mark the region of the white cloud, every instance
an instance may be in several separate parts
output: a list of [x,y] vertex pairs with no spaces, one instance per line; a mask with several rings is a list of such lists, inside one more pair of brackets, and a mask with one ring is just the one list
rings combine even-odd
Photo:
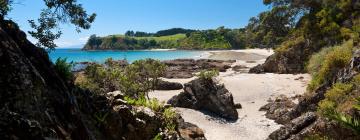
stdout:
[[78,39],[70,40],[72,39],[68,40],[70,39],[60,39],[55,41],[55,42],[58,46],[60,48],[78,47],[82,47],[82,45],[84,45],[87,41],[89,37],[87,35],[86,37],[82,37]]
[[89,36],[85,36],[87,37],[83,37],[79,38],[79,41],[83,41],[81,42],[86,43],[87,40],[88,42]]

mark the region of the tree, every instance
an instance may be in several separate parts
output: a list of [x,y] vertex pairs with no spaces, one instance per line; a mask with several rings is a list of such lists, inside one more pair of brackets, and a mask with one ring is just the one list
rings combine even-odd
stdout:
[[[30,31],[29,34],[35,38],[38,39],[38,43],[35,44],[39,47],[43,47],[47,48],[51,50],[56,47],[54,40],[59,38],[61,34],[57,26],[61,23],[69,23],[73,24],[79,33],[82,29],[89,29],[96,16],[94,13],[89,15],[83,8],[81,4],[77,4],[77,0],[44,0],[46,7],[41,11],[40,17],[37,21],[33,20],[29,20],[30,26],[36,30]],[[0,18],[1,22],[7,14],[11,9],[12,3],[13,5],[13,0],[0,0]]]

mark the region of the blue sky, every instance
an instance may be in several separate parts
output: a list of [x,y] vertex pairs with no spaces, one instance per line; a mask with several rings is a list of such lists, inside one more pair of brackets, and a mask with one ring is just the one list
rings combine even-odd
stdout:
[[[58,40],[56,42],[59,47],[79,47],[86,42],[86,39],[92,34],[96,34],[102,36],[113,34],[122,34],[128,30],[151,32],[155,32],[159,30],[179,27],[193,29],[213,29],[222,26],[229,28],[235,28],[244,27],[248,22],[249,18],[255,16],[261,12],[269,9],[268,7],[263,5],[261,0],[78,0],[78,2],[82,4],[88,12],[93,12],[97,13],[97,17],[91,29],[77,33],[72,25],[69,24],[61,25],[61,29],[63,33],[62,37]],[[37,19],[42,8],[44,7],[43,0],[15,0],[15,4],[11,12],[8,17],[16,21],[23,30],[27,31],[31,30],[27,21],[30,19]]]

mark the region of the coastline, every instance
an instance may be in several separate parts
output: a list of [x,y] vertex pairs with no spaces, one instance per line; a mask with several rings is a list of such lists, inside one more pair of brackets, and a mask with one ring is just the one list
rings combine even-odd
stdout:
[[[241,139],[258,140],[262,140],[267,138],[269,134],[283,126],[265,117],[265,112],[259,110],[263,105],[267,104],[269,99],[276,99],[279,95],[284,95],[288,97],[293,97],[297,95],[302,95],[306,90],[307,85],[311,78],[309,74],[300,74],[296,75],[290,74],[275,74],[271,73],[261,74],[250,74],[246,72],[240,72],[230,69],[225,72],[221,72],[217,78],[232,94],[235,103],[239,103],[242,105],[242,109],[238,109],[239,120],[232,122],[228,122],[219,118],[215,118],[196,110],[184,108],[174,108],[180,113],[184,119],[186,121],[197,125],[205,131],[205,137],[209,140],[216,140],[220,139],[235,140]],[[271,55],[274,51],[263,49],[249,49],[247,50],[225,50],[207,51],[203,53],[201,59],[217,59],[221,57],[231,57],[237,61],[233,63],[233,67],[239,65],[245,66],[248,68],[264,63],[267,57]],[[171,97],[178,94],[184,90],[179,90],[159,91],[155,90],[148,95],[152,98],[156,98],[161,101],[167,102]],[[196,78],[196,77],[185,79],[169,79],[163,78],[164,81],[177,82],[184,84]],[[245,53],[247,58],[237,55]],[[300,78],[298,77],[304,77],[300,80],[295,80]]]

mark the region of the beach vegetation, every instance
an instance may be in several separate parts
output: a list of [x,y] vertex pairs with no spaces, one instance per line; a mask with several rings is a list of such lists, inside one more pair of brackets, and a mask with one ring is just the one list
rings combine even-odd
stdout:
[[312,91],[319,87],[320,85],[325,84],[330,81],[333,76],[341,69],[345,67],[350,61],[352,56],[352,52],[353,46],[352,41],[348,41],[341,45],[330,48],[327,48],[312,56],[310,60],[308,65],[308,69],[313,78],[312,79],[308,87],[309,90]]
[[215,69],[211,70],[204,70],[200,71],[200,72],[197,76],[201,79],[206,80],[210,80],[215,77],[219,75],[219,71]]
[[72,81],[73,79],[73,75],[71,71],[73,67],[73,63],[71,62],[72,63],[67,63],[67,58],[58,58],[55,63],[55,66],[54,66],[57,73],[60,77],[66,81]]

